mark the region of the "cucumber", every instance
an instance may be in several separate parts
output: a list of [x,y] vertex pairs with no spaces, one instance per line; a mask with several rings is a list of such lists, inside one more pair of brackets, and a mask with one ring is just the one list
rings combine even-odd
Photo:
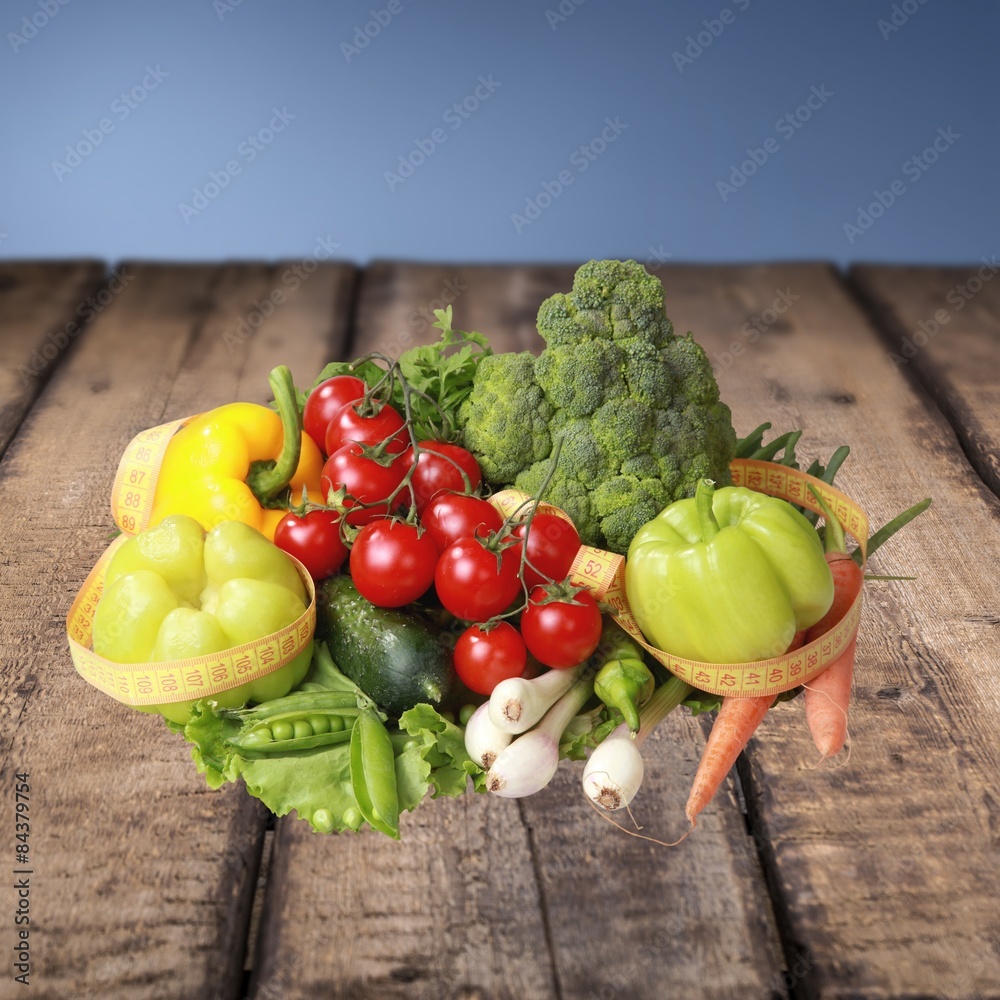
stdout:
[[336,665],[383,709],[397,716],[422,701],[439,705],[448,695],[455,677],[453,662],[454,635],[436,629],[417,612],[377,607],[360,595],[349,576],[337,575],[323,582],[317,590],[317,640],[324,640]]

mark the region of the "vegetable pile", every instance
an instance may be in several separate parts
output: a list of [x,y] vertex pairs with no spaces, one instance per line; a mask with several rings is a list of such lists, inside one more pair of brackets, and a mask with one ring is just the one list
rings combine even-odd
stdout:
[[532,496],[538,493],[549,472],[547,461],[557,440],[563,442],[559,465],[546,490],[546,500],[569,513],[585,543],[624,554],[634,533],[673,500],[691,496],[702,477],[727,484],[736,441],[729,409],[722,401],[707,355],[690,334],[678,337],[665,313],[663,284],[635,261],[591,261],[576,272],[571,293],[553,295],[540,306],[536,327],[548,346],[537,358],[528,353],[493,355],[482,360],[473,389],[461,412],[464,441],[479,457],[488,483],[513,485]]
[[[154,665],[238,654],[249,679],[198,698],[135,706],[158,713],[191,745],[194,762],[212,787],[239,780],[278,817],[294,811],[321,833],[371,828],[398,839],[400,815],[426,798],[476,791],[510,798],[533,794],[549,784],[562,759],[585,760],[582,790],[599,811],[627,808],[643,781],[643,741],[677,706],[718,713],[685,810],[691,827],[772,705],[801,692],[796,688],[760,697],[724,697],[701,690],[665,669],[649,649],[705,664],[744,664],[782,655],[842,627],[864,584],[862,552],[847,553],[843,528],[818,492],[813,510],[729,482],[732,459],[755,459],[797,469],[798,431],[764,442],[769,423],[738,440],[702,347],[671,328],[660,283],[634,261],[592,261],[578,270],[570,293],[543,302],[537,324],[548,345],[541,354],[493,354],[483,334],[453,330],[451,308],[436,313],[440,339],[393,360],[378,354],[326,366],[307,393],[296,392],[287,368],[272,372],[273,409],[238,402],[201,415],[179,430],[166,447],[148,525],[114,551],[94,618],[93,652],[114,663]],[[838,656],[805,687],[806,718],[824,758],[843,749],[856,639],[854,632]],[[624,552],[624,586],[638,627],[626,632],[579,567]],[[275,667],[255,646],[314,609],[316,633]],[[868,539],[868,555],[930,503],[924,500]],[[848,450],[806,470],[820,485],[831,483]]]

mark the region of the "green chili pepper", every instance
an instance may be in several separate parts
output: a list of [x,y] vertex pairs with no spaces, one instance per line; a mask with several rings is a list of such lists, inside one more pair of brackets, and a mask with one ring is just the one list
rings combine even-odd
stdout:
[[614,660],[641,660],[643,656],[643,651],[635,641],[616,623],[612,620],[608,619],[603,630],[602,637],[597,649],[597,653],[605,663]]
[[350,748],[350,769],[352,788],[362,815],[373,828],[399,840],[399,805],[396,781],[393,744],[388,732],[375,710],[369,708],[361,712],[352,730]]
[[655,683],[653,675],[642,660],[634,658],[621,658],[608,661],[599,671],[594,681],[594,691],[607,707],[619,709],[631,732],[638,732],[640,725],[638,710],[652,695]]

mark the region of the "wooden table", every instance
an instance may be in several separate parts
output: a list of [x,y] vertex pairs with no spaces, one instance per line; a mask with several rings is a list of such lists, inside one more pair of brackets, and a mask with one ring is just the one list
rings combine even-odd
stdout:
[[[849,442],[853,452],[839,480],[878,524],[928,494],[935,505],[872,560],[872,571],[917,579],[869,583],[860,638],[850,760],[837,769],[817,768],[799,700],[773,711],[694,835],[673,850],[624,835],[594,815],[579,794],[580,765],[564,765],[547,791],[520,802],[474,795],[428,803],[403,819],[401,844],[374,833],[324,838],[293,818],[275,822],[237,786],[211,792],[195,772],[185,745],[156,720],[111,701],[74,674],[63,620],[73,595],[110,536],[110,485],[124,444],[143,428],[235,399],[267,400],[267,371],[282,361],[307,385],[325,361],[379,349],[391,355],[430,337],[430,308],[453,300],[457,325],[486,331],[497,350],[540,348],[533,317],[544,296],[570,287],[573,266],[449,266],[378,262],[365,269],[336,263],[123,264],[112,281],[99,261],[0,265],[0,488],[3,496],[0,634],[0,839],[6,846],[0,912],[1,996],[53,1000],[368,997],[440,1000],[644,998],[1000,998],[1000,578],[1000,284],[993,264],[948,270],[858,267],[845,277],[823,264],[661,267],[669,313],[679,331],[693,330],[710,354],[740,433],[770,419],[777,430],[804,428],[800,452],[808,461]],[[683,711],[672,715],[652,740],[636,814],[646,834],[670,840],[683,831],[682,808],[708,725]],[[15,774],[28,771],[30,788],[30,992],[14,982]]]

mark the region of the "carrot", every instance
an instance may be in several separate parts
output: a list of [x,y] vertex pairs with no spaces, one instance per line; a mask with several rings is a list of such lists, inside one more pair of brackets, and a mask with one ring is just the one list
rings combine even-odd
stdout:
[[[824,759],[837,754],[843,747],[847,737],[848,712],[856,651],[856,634],[851,639],[839,657],[805,686],[804,697],[806,719],[815,744]],[[830,608],[823,618],[808,630],[805,642],[812,642],[834,627],[847,613],[862,588],[864,580],[862,567],[847,553],[843,529],[820,497],[814,493],[824,511],[826,526],[826,557],[834,581],[834,598]]]
[[693,828],[696,824],[696,818],[710,801],[774,701],[773,696],[747,698],[727,697],[723,699],[697,770],[685,810],[685,814]]
[[832,605],[824,617],[807,631],[805,642],[812,642],[836,625],[846,614],[852,605],[863,585],[863,572],[861,568],[846,551],[826,551],[826,559],[830,568],[834,584],[834,596]]

